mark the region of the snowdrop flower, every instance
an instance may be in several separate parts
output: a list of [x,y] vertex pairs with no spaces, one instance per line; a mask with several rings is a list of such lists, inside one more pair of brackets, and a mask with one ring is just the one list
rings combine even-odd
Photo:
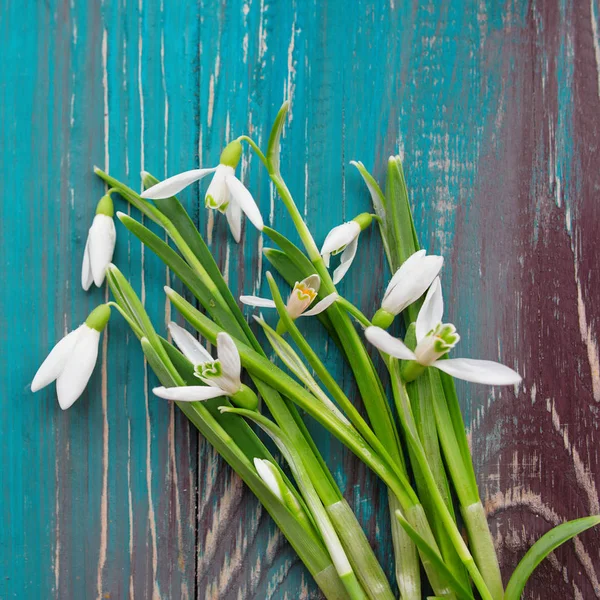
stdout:
[[520,383],[521,377],[514,370],[497,362],[464,358],[439,360],[457,344],[460,338],[452,324],[442,322],[443,308],[443,299],[439,278],[436,278],[429,290],[417,318],[416,325],[416,337],[417,343],[414,353],[402,341],[392,336],[381,328],[373,326],[366,329],[365,334],[368,340],[380,350],[394,357],[415,362],[406,364],[415,368],[403,370],[407,380],[413,380],[422,372],[425,367],[432,366],[452,376],[466,381],[494,385],[510,385]]
[[68,409],[82,394],[96,365],[100,335],[110,318],[110,308],[106,303],[99,306],[91,312],[84,324],[69,333],[57,343],[39,368],[31,384],[31,389],[34,393],[56,380],[56,388],[59,405],[64,410]]
[[217,357],[216,361],[193,335],[175,323],[170,321],[168,328],[173,339],[182,352],[194,366],[195,376],[207,385],[202,386],[158,387],[153,389],[154,394],[164,399],[187,402],[202,401],[222,396],[229,396],[236,405],[253,410],[257,407],[258,401],[256,394],[247,386],[241,382],[241,363],[239,353],[233,340],[226,332],[220,332],[217,337]]
[[221,155],[219,165],[213,168],[195,169],[184,172],[169,178],[149,188],[141,194],[142,198],[151,199],[159,199],[171,197],[178,193],[186,187],[212,173],[214,174],[205,196],[205,206],[225,214],[234,239],[239,243],[241,236],[242,212],[246,215],[258,230],[262,231],[264,225],[263,220],[257,205],[251,194],[235,175],[235,170],[241,157],[242,145],[238,140],[234,140],[226,146]]
[[341,260],[339,266],[334,270],[333,277],[333,283],[336,284],[342,279],[349,269],[355,257],[360,233],[370,225],[372,221],[372,216],[368,213],[362,213],[350,221],[335,227],[329,232],[324,242],[320,253],[327,267],[329,267],[330,260],[330,256],[341,253]]
[[[287,302],[286,309],[290,317],[294,320],[302,316],[314,316],[323,312],[333,304],[339,296],[335,293],[330,294],[316,304],[309,310],[307,310],[315,298],[317,297],[321,282],[318,274],[313,274],[306,278],[300,282],[296,282]],[[243,296],[239,297],[242,303],[250,306],[270,308],[276,308],[276,304],[273,300],[254,296]]]
[[395,316],[421,297],[430,286],[439,273],[443,265],[443,257],[435,255],[426,256],[426,250],[420,250],[409,257],[394,274],[388,285],[380,308],[375,314],[372,321],[374,325],[385,329],[390,326]]
[[113,219],[114,209],[110,193],[102,197],[97,206],[96,213],[92,225],[89,230],[84,252],[81,277],[82,288],[87,291],[91,286],[92,282],[99,287],[103,284],[108,266],[112,261],[116,240],[116,232]]

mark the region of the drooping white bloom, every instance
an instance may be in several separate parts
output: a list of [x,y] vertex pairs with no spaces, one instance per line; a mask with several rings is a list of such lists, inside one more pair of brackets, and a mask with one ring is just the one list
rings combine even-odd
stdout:
[[413,353],[400,339],[394,337],[379,327],[368,327],[365,331],[366,338],[380,350],[394,357],[416,362],[423,366],[432,366],[454,377],[471,382],[495,385],[510,385],[519,383],[521,379],[520,375],[507,366],[491,361],[462,358],[439,360],[457,344],[460,339],[453,324],[442,323],[443,309],[443,299],[439,278],[436,277],[427,294],[416,321],[416,333],[417,345]]
[[114,210],[110,195],[106,194],[99,202],[92,225],[89,230],[84,252],[84,256],[82,265],[81,282],[83,289],[87,291],[93,282],[98,288],[103,284],[108,266],[112,261],[116,240],[116,231],[113,219]]
[[220,332],[217,336],[217,359],[213,359],[209,352],[205,349],[195,337],[174,322],[169,322],[169,330],[173,339],[182,352],[194,366],[196,376],[207,385],[202,386],[158,387],[153,389],[153,393],[162,398],[178,401],[190,402],[207,400],[221,396],[230,396],[238,404],[247,407],[256,406],[256,396],[253,391],[241,382],[241,363],[239,353],[233,340],[226,332]]
[[330,259],[330,255],[335,255],[341,252],[341,258],[339,266],[334,270],[333,277],[333,283],[336,284],[342,279],[349,269],[356,255],[358,244],[358,239],[361,232],[361,226],[357,221],[353,220],[335,227],[329,232],[324,242],[320,252],[327,267],[329,267]]
[[34,393],[56,380],[57,399],[62,410],[66,410],[81,396],[89,380],[96,365],[100,335],[110,316],[110,308],[106,305],[101,305],[92,312],[84,324],[69,333],[57,343],[39,368],[31,384],[31,389]]
[[421,297],[430,286],[439,273],[443,265],[443,257],[435,255],[426,256],[426,250],[420,250],[409,257],[396,272],[388,285],[382,301],[381,307],[390,314],[397,315]]
[[[328,295],[315,305],[309,310],[307,310],[315,298],[317,297],[321,282],[318,274],[313,274],[306,278],[300,282],[296,282],[287,302],[286,308],[289,315],[294,320],[302,316],[314,316],[323,312],[333,304],[338,298],[338,294],[334,293]],[[276,308],[276,304],[273,300],[254,296],[243,296],[239,297],[242,303],[251,306],[269,308]]]
[[140,196],[147,199],[160,199],[174,196],[186,187],[212,173],[214,174],[205,196],[205,206],[225,214],[233,236],[237,243],[241,239],[242,211],[258,230],[262,231],[264,224],[261,214],[257,205],[251,194],[235,175],[235,169],[241,156],[241,143],[235,140],[226,147],[221,155],[220,163],[215,167],[189,170],[169,178],[145,190]]

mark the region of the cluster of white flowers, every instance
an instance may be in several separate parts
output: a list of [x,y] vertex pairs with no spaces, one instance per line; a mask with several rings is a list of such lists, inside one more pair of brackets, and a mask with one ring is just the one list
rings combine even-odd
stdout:
[[[444,262],[442,256],[428,255],[423,249],[409,257],[391,278],[373,322],[365,331],[367,340],[388,355],[426,367],[430,366],[467,381],[499,385],[517,384],[521,379],[515,371],[496,362],[461,358],[448,360],[444,357],[461,339],[452,323],[442,323],[443,301],[439,274]],[[214,174],[205,196],[205,206],[225,214],[234,238],[239,243],[243,212],[259,231],[263,229],[263,220],[258,207],[250,192],[234,174],[243,151],[240,142],[236,140],[226,146],[216,167],[196,169],[181,173],[152,186],[140,195],[147,199],[161,199],[173,196],[186,187],[210,174]],[[214,360],[193,336],[172,322],[169,329],[174,340],[194,366],[198,377],[206,385],[171,388],[158,387],[153,391],[157,396],[178,401],[197,401],[223,396],[237,397],[241,402],[254,403],[253,392],[240,382],[241,362],[235,343],[227,333],[220,333],[217,342],[218,359]],[[64,337],[53,349],[36,374],[31,387],[35,392],[56,379],[59,404],[64,409],[70,407],[83,392],[92,373],[97,359],[100,334],[108,321],[111,309],[102,304],[88,318],[84,324]],[[85,246],[81,280],[83,289],[88,290],[92,283],[101,287],[112,260],[116,239],[113,217],[114,212],[110,191],[100,200]],[[364,213],[354,219],[333,228],[325,238],[320,252],[325,264],[329,268],[331,255],[341,254],[340,265],[333,271],[333,283],[337,284],[347,273],[356,255],[360,233],[371,225],[372,215]],[[338,293],[330,293],[315,304],[321,284],[319,275],[313,274],[294,285],[285,308],[292,319],[317,315],[331,307],[339,298]],[[426,294],[416,322],[416,345],[413,351],[401,340],[384,331],[397,315]],[[273,299],[242,295],[239,301],[253,307],[276,308]]]

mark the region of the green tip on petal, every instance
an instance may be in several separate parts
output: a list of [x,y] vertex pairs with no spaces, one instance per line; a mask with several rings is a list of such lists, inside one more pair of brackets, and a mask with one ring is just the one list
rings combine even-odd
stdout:
[[96,210],[96,215],[102,214],[112,218],[114,215],[114,207],[112,199],[110,194],[105,194],[100,200],[97,205]]
[[393,322],[395,317],[396,316],[380,307],[373,317],[372,321],[372,325],[385,329],[389,328]]
[[220,164],[226,165],[231,167],[235,169],[239,163],[242,153],[242,145],[239,140],[234,140],[228,144],[222,152],[220,158]]
[[352,220],[360,225],[361,232],[368,228],[371,224],[373,219],[373,215],[365,212],[358,215]]
[[89,315],[85,322],[86,325],[92,329],[94,329],[99,332],[103,331],[111,315],[111,310],[109,304],[102,304],[95,308]]

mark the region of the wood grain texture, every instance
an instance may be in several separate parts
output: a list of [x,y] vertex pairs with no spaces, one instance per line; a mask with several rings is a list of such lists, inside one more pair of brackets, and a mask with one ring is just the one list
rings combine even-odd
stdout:
[[[0,365],[2,419],[0,426],[0,598],[319,598],[315,584],[253,497],[173,407],[152,397],[153,375],[146,372],[139,346],[120,319],[113,319],[102,348],[102,362],[82,399],[66,413],[59,411],[52,388],[33,396],[27,386],[50,346],[104,298],[104,291],[81,292],[79,274],[86,234],[103,187],[90,170],[95,163],[137,188],[142,167],[159,177],[216,161],[225,141],[246,131],[263,143],[282,99],[293,99],[283,144],[282,171],[319,242],[331,226],[369,208],[369,198],[348,161],[360,158],[381,179],[388,154],[402,152],[422,245],[448,257],[444,273],[449,316],[461,331],[460,355],[502,360],[525,375],[518,391],[458,386],[469,427],[478,477],[500,553],[503,573],[508,576],[531,542],[557,522],[600,511],[598,437],[600,380],[597,240],[600,236],[600,7],[597,0],[462,0],[455,2],[228,1],[184,0],[177,2],[0,0],[0,262],[3,278]],[[385,494],[377,480],[313,422],[307,422],[389,573],[392,567]],[[181,198],[205,234],[235,293],[266,293],[259,235],[249,226],[239,247],[232,243],[223,218],[204,212],[203,186],[186,191]],[[566,598],[600,598],[600,532],[591,531],[559,551],[537,571],[524,597],[543,598],[549,590]],[[141,294],[159,330],[167,319],[162,286],[170,278],[158,261],[120,228],[115,260]],[[340,289],[370,314],[375,290],[388,279],[376,234],[362,235],[358,258]],[[246,156],[241,172],[271,224],[295,237],[258,161]],[[304,323],[312,339],[358,402],[349,374],[315,323]]]

